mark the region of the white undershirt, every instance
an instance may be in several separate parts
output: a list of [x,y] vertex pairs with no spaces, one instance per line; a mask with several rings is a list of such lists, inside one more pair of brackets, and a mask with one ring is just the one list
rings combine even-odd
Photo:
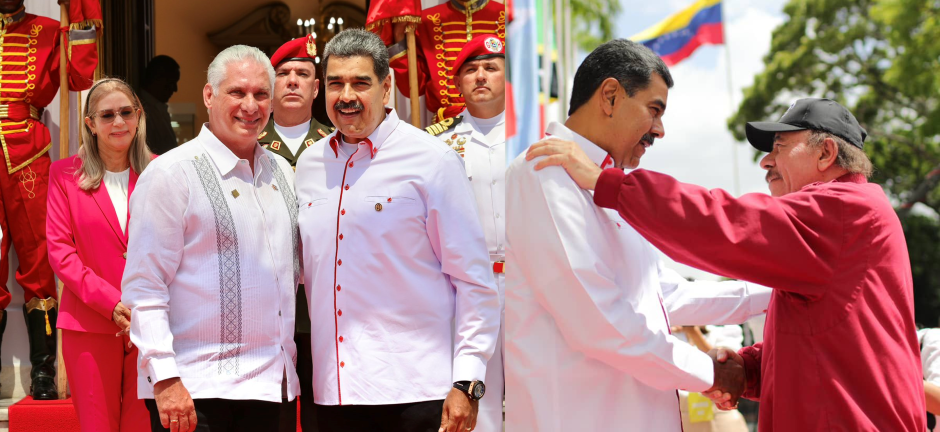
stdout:
[[359,143],[351,143],[347,142],[344,137],[341,143],[342,146],[347,155],[347,156],[351,156],[357,151]]
[[117,173],[106,171],[102,180],[113,204],[122,232],[126,233],[126,227],[128,211],[128,196],[129,174],[129,169]]
[[302,144],[309,131],[311,122],[307,121],[298,125],[289,127],[282,126],[275,123],[275,129],[277,133],[284,141],[293,156],[295,155]]
[[472,117],[474,122],[479,126],[481,132],[485,137],[490,145],[501,143],[506,141],[505,128],[505,111],[504,111],[498,115],[488,119],[482,119],[474,117],[467,112],[468,116]]

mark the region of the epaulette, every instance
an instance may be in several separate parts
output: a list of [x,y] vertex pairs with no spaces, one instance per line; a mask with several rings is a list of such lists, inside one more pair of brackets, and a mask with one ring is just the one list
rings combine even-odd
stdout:
[[317,133],[322,137],[326,137],[336,129],[332,127],[326,127],[327,131],[325,131],[321,128],[317,128]]
[[457,126],[462,120],[462,116],[457,116],[457,117],[445,119],[442,121],[431,125],[426,128],[426,132],[434,136],[440,135],[446,131],[451,129]]

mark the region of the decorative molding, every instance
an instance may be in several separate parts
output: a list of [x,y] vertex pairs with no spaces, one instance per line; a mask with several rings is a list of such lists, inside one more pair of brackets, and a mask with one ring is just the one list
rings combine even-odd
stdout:
[[282,2],[278,1],[259,7],[225,28],[208,34],[209,40],[220,47],[225,48],[233,45],[242,44],[257,47],[270,55],[284,43],[295,37],[294,30],[291,24],[291,12],[289,6]]

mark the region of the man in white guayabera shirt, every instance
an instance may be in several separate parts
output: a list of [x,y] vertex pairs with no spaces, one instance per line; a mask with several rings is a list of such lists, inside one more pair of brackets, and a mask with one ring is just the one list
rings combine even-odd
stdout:
[[310,308],[314,374],[314,394],[320,432],[437,431],[462,432],[473,428],[488,362],[495,348],[499,326],[500,303],[471,187],[458,154],[432,136],[400,120],[394,110],[385,108],[391,89],[387,49],[377,35],[353,28],[339,33],[325,46],[323,60],[327,113],[338,130],[305,151],[297,164],[299,220],[304,256],[305,284]]
[[138,181],[130,206],[128,261],[123,281],[122,302],[132,309],[131,341],[139,348],[138,375],[138,397],[146,399],[153,430],[192,431],[197,423],[214,431],[276,430],[282,401],[294,401],[299,391],[295,367],[294,321],[295,293],[300,277],[297,226],[297,208],[293,185],[293,171],[287,161],[262,148],[256,140],[270,116],[274,71],[269,60],[259,49],[238,45],[223,50],[210,64],[203,96],[210,118],[196,138],[155,159]]

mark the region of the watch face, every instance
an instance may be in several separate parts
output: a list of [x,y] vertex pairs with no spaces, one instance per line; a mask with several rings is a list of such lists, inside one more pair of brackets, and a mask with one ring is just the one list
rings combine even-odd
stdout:
[[477,382],[473,389],[473,395],[474,399],[479,399],[483,397],[485,393],[485,386],[483,382]]

